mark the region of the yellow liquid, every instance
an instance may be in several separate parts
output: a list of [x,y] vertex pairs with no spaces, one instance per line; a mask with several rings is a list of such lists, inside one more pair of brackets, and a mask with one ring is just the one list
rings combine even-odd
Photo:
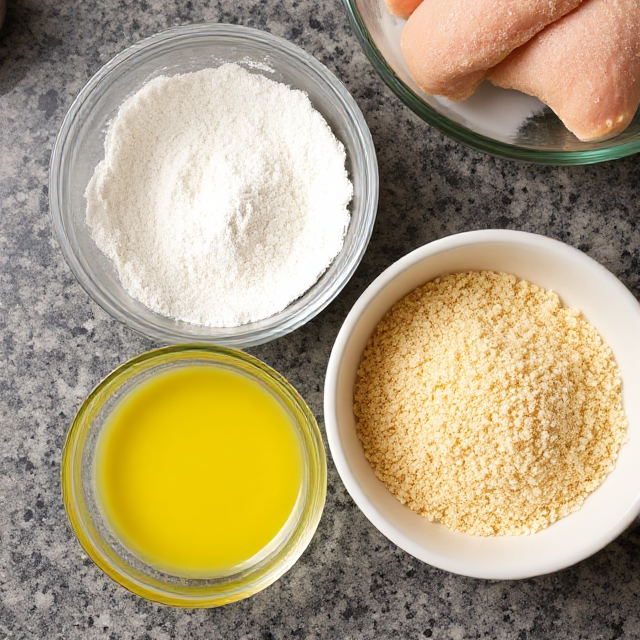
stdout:
[[159,374],[143,383],[126,396],[108,419],[97,445],[96,460],[96,486],[103,513],[114,532],[128,549],[155,568],[180,576],[205,577],[228,573],[257,554],[276,538],[294,510],[302,484],[302,458],[299,440],[290,416],[276,398],[251,378],[222,367],[201,365],[186,366]]

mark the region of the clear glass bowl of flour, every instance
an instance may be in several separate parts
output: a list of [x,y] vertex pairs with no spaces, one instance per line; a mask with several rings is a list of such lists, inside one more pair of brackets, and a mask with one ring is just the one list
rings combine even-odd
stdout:
[[401,34],[406,20],[390,15],[384,0],[343,0],[356,35],[366,55],[381,78],[405,105],[425,121],[451,138],[472,148],[498,157],[535,163],[557,165],[578,165],[596,163],[624,157],[640,152],[640,109],[627,130],[612,139],[595,142],[582,142],[566,129],[557,116],[539,100],[516,91],[510,91],[496,87],[485,81],[472,97],[463,102],[454,102],[441,97],[428,95],[419,89],[411,77],[404,61],[400,46]]
[[[244,347],[263,343],[291,332],[314,317],[331,302],[349,280],[362,258],[372,232],[378,202],[378,172],[374,146],[367,125],[356,103],[338,79],[316,59],[285,40],[257,30],[234,25],[202,24],[172,29],[150,37],[128,48],[104,66],[85,86],[72,105],[64,120],[53,150],[50,171],[50,205],[54,228],[66,260],[81,285],[96,302],[115,318],[146,336],[163,343],[194,341]],[[346,168],[353,186],[353,197],[350,207],[350,221],[341,251],[313,286],[279,313],[263,320],[235,327],[212,327],[180,321],[153,312],[125,291],[111,262],[96,245],[87,226],[85,190],[96,166],[104,156],[104,140],[109,125],[126,99],[155,77],[188,73],[206,68],[216,68],[227,62],[237,63],[249,71],[306,92],[315,108],[325,119],[346,150]]]

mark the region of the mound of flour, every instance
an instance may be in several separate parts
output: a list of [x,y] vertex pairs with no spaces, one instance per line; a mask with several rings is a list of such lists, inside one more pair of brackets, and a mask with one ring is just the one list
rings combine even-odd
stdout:
[[313,107],[305,93],[227,63],[219,68],[151,80],[123,104],[107,133],[104,159],[99,163],[86,189],[86,219],[96,245],[113,261],[122,284],[129,294],[157,313],[193,323],[219,327],[236,326],[269,317],[278,312],[310,288],[340,251],[349,218],[348,206],[353,192],[345,167],[345,150],[321,115]]

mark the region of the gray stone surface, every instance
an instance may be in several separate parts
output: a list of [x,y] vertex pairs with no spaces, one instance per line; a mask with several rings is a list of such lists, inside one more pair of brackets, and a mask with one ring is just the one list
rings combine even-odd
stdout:
[[378,151],[381,181],[380,208],[372,243],[357,273],[338,299],[319,317],[295,333],[251,351],[281,371],[297,386],[322,424],[323,377],[331,346],[344,316],[368,283],[386,266],[415,247],[448,234],[479,228],[514,228],[542,233],[577,246],[612,270],[636,295],[640,294],[639,158],[583,168],[547,168],[500,161],[471,151],[451,141],[413,115],[383,86],[360,50],[339,1],[259,0],[177,2],[166,0],[101,1],[9,0],[6,24],[0,34],[0,436],[0,638],[138,639],[201,638],[394,638],[607,639],[640,637],[640,530],[636,524],[594,557],[556,574],[518,582],[491,582],[455,576],[423,564],[389,543],[362,515],[346,492],[330,460],[327,508],[311,546],[291,571],[267,590],[244,601],[217,610],[177,611],[142,600],[113,583],[84,556],[71,531],[62,506],[59,477],[62,445],[66,428],[88,391],[118,364],[153,345],[113,320],[88,298],[72,276],[51,233],[47,191],[48,164],[53,141],[68,106],[89,77],[116,53],[140,38],[174,25],[208,20],[252,25],[289,39],[320,59],[343,80],[365,113]]

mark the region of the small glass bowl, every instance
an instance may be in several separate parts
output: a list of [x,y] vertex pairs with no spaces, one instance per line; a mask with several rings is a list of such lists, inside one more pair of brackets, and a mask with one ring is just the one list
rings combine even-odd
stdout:
[[[371,236],[378,204],[378,169],[373,141],[361,111],[342,83],[315,58],[285,40],[257,30],[240,26],[220,24],[202,24],[175,28],[150,37],[126,49],[103,67],[83,88],[66,115],[57,138],[51,158],[49,198],[54,229],[66,260],[81,285],[96,302],[115,318],[153,340],[168,343],[197,341],[242,347],[260,344],[289,333],[314,317],[336,297],[358,266]],[[121,285],[112,263],[95,245],[85,221],[86,205],[84,193],[97,164],[104,156],[104,141],[107,127],[124,101],[153,77],[181,74],[219,66],[226,62],[236,62],[248,70],[306,92],[314,106],[323,116],[346,149],[346,166],[353,184],[354,195],[350,208],[351,218],[341,251],[318,281],[303,295],[280,312],[264,320],[230,328],[215,328],[178,321],[155,313],[130,296]]]
[[[115,581],[139,596],[168,605],[192,608],[220,606],[250,596],[270,585],[292,567],[308,545],[318,525],[325,501],[327,477],[325,451],[315,418],[296,390],[278,373],[257,359],[242,352],[213,346],[192,344],[166,347],[145,353],[121,365],[97,386],[82,405],[68,432],[63,452],[61,469],[63,501],[72,527],[81,545],[92,560]],[[264,554],[257,554],[255,562],[232,574],[206,579],[185,578],[164,573],[145,563],[126,548],[110,529],[101,511],[94,481],[96,444],[108,417],[122,399],[136,386],[156,375],[181,366],[198,364],[225,367],[253,378],[265,388],[285,407],[297,429],[303,453],[303,487],[297,508],[297,518],[288,524],[277,545]]]
[[485,81],[471,98],[459,104],[437,96],[430,96],[420,90],[410,76],[400,49],[400,39],[405,20],[392,16],[387,8],[384,0],[343,0],[358,40],[377,73],[402,102],[425,121],[453,139],[479,151],[503,158],[542,164],[561,165],[576,165],[596,163],[621,158],[640,152],[640,110],[629,127],[615,138],[599,142],[582,142],[566,129],[557,116],[536,99],[518,92],[500,89]]

